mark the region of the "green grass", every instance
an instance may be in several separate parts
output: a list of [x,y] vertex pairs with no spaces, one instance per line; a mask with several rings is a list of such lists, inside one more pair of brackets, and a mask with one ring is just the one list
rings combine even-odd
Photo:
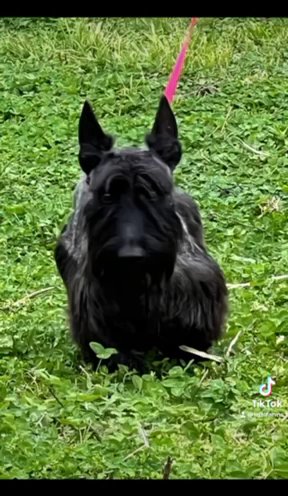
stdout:
[[[0,434],[0,478],[160,478],[168,455],[174,459],[170,478],[288,478],[288,455],[287,399],[288,395],[287,280],[271,281],[273,275],[288,274],[287,195],[288,100],[287,95],[288,52],[287,47],[288,19],[256,19],[206,18],[201,20],[194,33],[184,74],[174,104],[184,148],[184,158],[175,175],[176,182],[193,195],[200,205],[209,249],[221,264],[230,283],[253,282],[253,287],[230,289],[230,313],[226,336],[212,352],[224,356],[233,338],[240,332],[234,351],[222,364],[211,362],[185,369],[165,365],[162,380],[151,374],[140,378],[123,368],[110,376],[103,367],[95,374],[80,364],[67,324],[65,292],[55,268],[53,250],[59,230],[71,211],[72,191],[79,177],[77,133],[78,119],[85,97],[91,100],[104,128],[118,136],[118,144],[142,144],[144,135],[152,124],[160,96],[179,50],[189,19],[62,19],[1,19],[0,24],[0,183],[1,189],[0,222]],[[253,400],[259,399],[258,389],[269,373],[276,379],[272,399],[283,401],[281,407],[261,409],[253,406]],[[22,300],[26,295],[52,286],[54,290]]]

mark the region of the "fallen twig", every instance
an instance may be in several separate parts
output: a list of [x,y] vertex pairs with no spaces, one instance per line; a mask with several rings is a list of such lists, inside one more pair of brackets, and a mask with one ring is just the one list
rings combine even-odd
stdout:
[[266,157],[270,155],[266,152],[264,152],[260,150],[258,150],[247,144],[241,140],[240,140],[243,146],[243,147],[252,152],[260,156],[266,156]]
[[49,385],[48,388],[48,389],[51,394],[58,403],[60,406],[64,408],[64,405],[59,399],[56,395],[53,390]]
[[[227,284],[228,289],[233,289],[245,287],[252,287],[250,282],[246,282],[246,283]],[[272,276],[269,280],[272,282],[284,280],[288,279],[288,274],[285,274],[277,276]],[[267,282],[267,281],[268,280],[264,281]]]
[[138,431],[140,435],[143,440],[145,447],[149,447],[149,442],[146,434],[144,430],[140,424],[138,430]]
[[227,113],[223,124],[220,131],[220,134],[222,134],[225,127],[227,123],[231,113],[233,109],[232,106],[230,106]]
[[54,289],[54,287],[46,287],[48,288],[43,288],[27,295],[19,300],[18,300],[14,302],[8,303],[2,307],[1,306],[1,310],[9,310],[9,309],[14,307],[18,307],[30,300],[34,298],[50,291]]
[[54,289],[54,286],[52,287],[43,288],[27,295],[21,299],[13,303],[16,306],[23,303],[24,303],[28,300],[36,297],[41,295]]
[[204,381],[209,372],[209,369],[206,369],[203,374],[199,383],[198,388],[200,388],[200,387]]
[[146,448],[145,444],[142,445],[136,449],[131,453],[126,456],[123,461],[125,461],[136,454],[138,452],[145,448]]
[[179,348],[182,350],[195,355],[214,361],[218,362],[222,362],[223,360],[223,358],[219,356],[214,355],[203,352],[191,347],[189,347],[185,345],[181,345]]
[[140,451],[145,448],[149,448],[149,442],[146,434],[144,430],[141,425],[139,425],[138,430],[140,436],[143,441],[143,444],[125,457],[124,460],[125,461]]
[[171,457],[169,455],[167,459],[167,460],[164,466],[163,473],[163,480],[165,480],[169,479],[170,473],[171,475],[173,461]]
[[245,287],[249,287],[251,286],[250,282],[246,282],[248,283],[238,283],[232,284],[234,283],[230,284],[228,283],[227,285],[228,289],[235,289]]
[[241,332],[240,330],[232,340],[226,352],[225,357],[228,357],[230,355],[233,348],[239,338],[241,334]]
[[206,369],[203,374],[194,392],[194,394],[197,394],[200,389],[202,384],[207,376],[209,372],[209,369]]

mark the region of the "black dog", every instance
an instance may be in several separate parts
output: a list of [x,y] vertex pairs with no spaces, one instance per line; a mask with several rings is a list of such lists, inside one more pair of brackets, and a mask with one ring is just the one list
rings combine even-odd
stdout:
[[147,150],[131,149],[117,150],[113,148],[113,138],[103,132],[89,104],[85,102],[79,122],[79,162],[85,174],[76,189],[73,216],[62,232],[55,251],[56,264],[67,289],[72,333],[85,361],[96,367],[97,359],[89,344],[96,341],[106,347],[115,347],[119,353],[111,358],[108,367],[111,372],[119,362],[143,371],[146,352],[156,349],[162,357],[189,360],[194,356],[183,351],[178,347],[185,345],[204,351],[222,336],[227,312],[227,291],[224,276],[219,266],[209,255],[205,246],[201,219],[197,206],[189,196],[173,188],[172,173],[182,156],[175,117],[166,98],[162,96],[152,131],[146,138]]

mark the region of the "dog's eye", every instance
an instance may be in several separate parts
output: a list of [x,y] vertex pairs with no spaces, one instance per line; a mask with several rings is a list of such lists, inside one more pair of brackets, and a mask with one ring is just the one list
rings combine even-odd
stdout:
[[150,191],[152,192],[149,192],[148,198],[151,202],[155,202],[157,199],[157,195],[154,191]]
[[108,193],[104,193],[101,198],[102,202],[102,203],[107,204],[111,203],[112,201],[112,195]]
[[157,200],[157,195],[155,191],[152,191],[147,188],[143,187],[139,187],[141,188],[138,188],[137,192],[139,196],[142,196],[149,201],[153,202]]

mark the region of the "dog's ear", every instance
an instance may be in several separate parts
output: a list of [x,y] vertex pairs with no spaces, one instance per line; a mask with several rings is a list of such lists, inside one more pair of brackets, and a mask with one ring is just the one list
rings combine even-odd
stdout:
[[92,169],[96,167],[100,162],[104,154],[112,148],[113,144],[113,139],[111,136],[104,133],[93,111],[92,107],[88,101],[85,100],[79,122],[79,128],[78,132],[80,149],[79,152],[79,162],[82,169],[86,174],[90,173]]
[[152,130],[146,137],[146,144],[148,145],[149,149],[156,153],[169,167],[173,171],[181,159],[182,151],[181,145],[178,139],[178,132],[176,120],[172,110],[166,97],[162,95]]

